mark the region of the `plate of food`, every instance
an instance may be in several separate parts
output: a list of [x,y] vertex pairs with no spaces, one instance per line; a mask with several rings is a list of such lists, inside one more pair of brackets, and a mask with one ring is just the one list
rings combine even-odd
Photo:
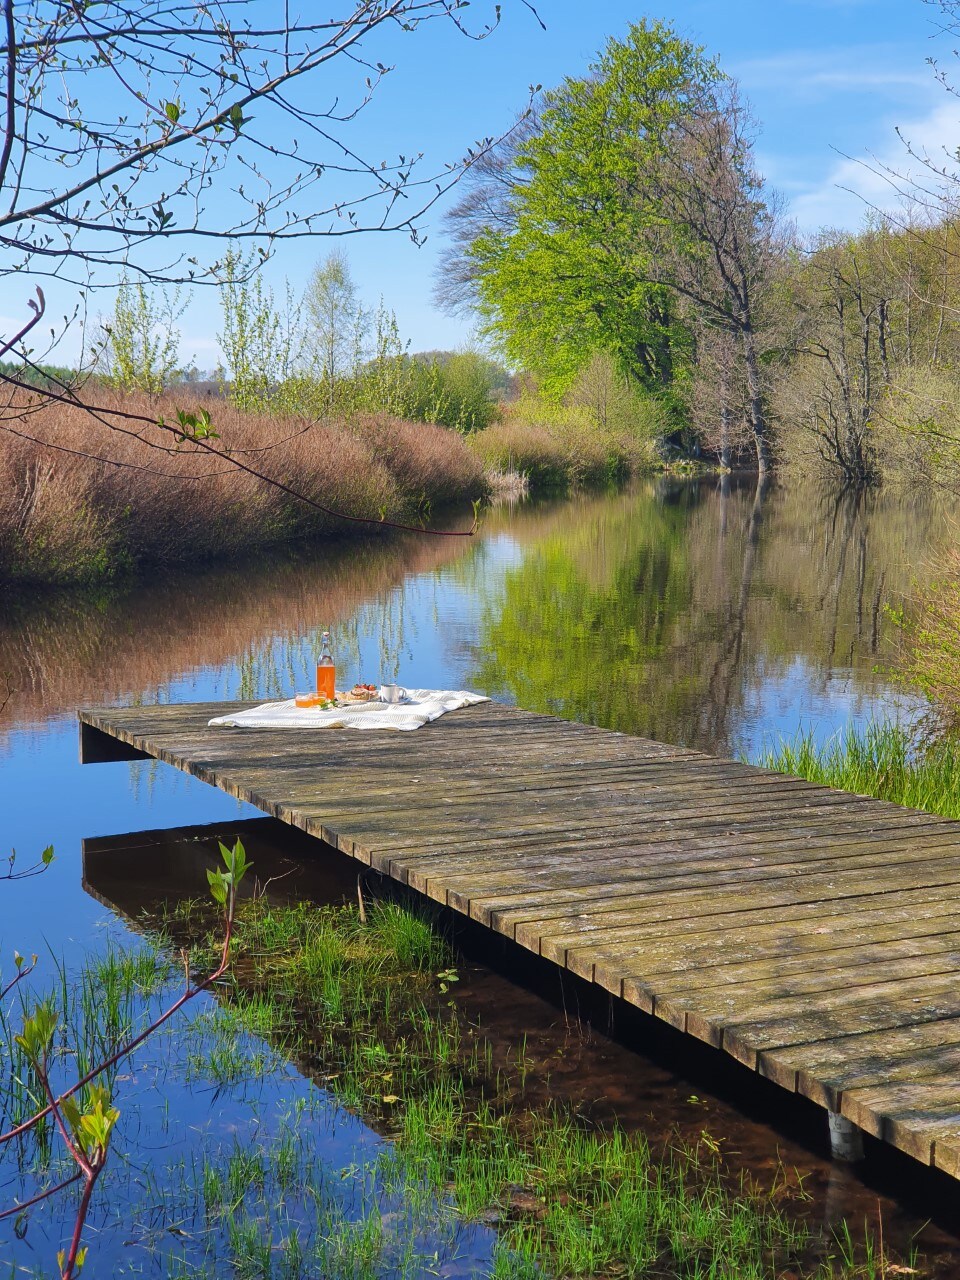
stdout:
[[339,705],[345,705],[370,702],[378,699],[378,689],[375,685],[364,683],[357,683],[351,690],[337,694],[337,701]]

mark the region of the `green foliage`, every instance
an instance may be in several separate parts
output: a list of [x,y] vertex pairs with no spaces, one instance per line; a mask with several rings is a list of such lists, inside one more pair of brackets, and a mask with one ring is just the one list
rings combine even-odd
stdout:
[[297,413],[304,397],[298,374],[302,351],[301,309],[288,283],[283,303],[278,305],[272,291],[256,271],[257,257],[230,250],[221,263],[221,287],[219,292],[222,314],[222,331],[217,335],[226,363],[218,373],[231,399],[242,410],[261,413],[272,412]]
[[397,417],[445,426],[466,434],[481,429],[492,421],[497,411],[493,396],[495,364],[476,352],[469,351],[424,357],[411,356],[401,336],[395,315],[382,302],[374,316],[374,349],[372,357],[359,366],[341,392],[341,401],[360,411],[388,413]]
[[15,1042],[23,1051],[29,1061],[35,1065],[44,1065],[52,1045],[54,1033],[60,1020],[58,1012],[51,1001],[44,1001],[35,1005],[33,1012],[24,1018],[22,1032],[15,1036]]
[[631,27],[625,41],[611,40],[588,77],[566,80],[561,88],[545,93],[536,124],[519,145],[513,164],[514,175],[500,216],[479,227],[466,251],[482,311],[511,361],[540,375],[549,394],[565,392],[595,352],[609,352],[622,371],[644,386],[662,391],[671,387],[677,363],[684,360],[690,343],[671,296],[662,286],[650,283],[648,233],[659,217],[645,192],[645,173],[657,155],[692,86],[713,82],[720,74],[699,49],[663,24],[645,21]]
[[139,391],[151,396],[159,396],[172,380],[178,365],[180,334],[176,324],[188,304],[178,288],[171,292],[162,288],[149,291],[142,282],[132,283],[125,278],[117,290],[112,320],[103,323],[105,340],[100,360],[105,381],[123,391]]
[[475,351],[466,350],[441,357],[435,357],[428,367],[439,368],[445,401],[444,410],[436,420],[439,424],[467,433],[483,429],[493,421],[498,411],[494,398],[496,389],[502,386],[503,370],[492,361]]
[[468,434],[486,427],[496,415],[497,408],[491,396],[492,389],[488,361],[475,352],[456,353],[445,360],[410,357],[405,361],[401,381],[402,390],[398,400],[400,415],[415,421],[430,422]]
[[[359,411],[383,412],[399,417],[405,416],[404,409],[411,390],[410,366],[407,353],[408,345],[401,337],[395,313],[389,310],[382,299],[373,317],[373,352],[354,372],[350,395],[351,407]],[[430,387],[420,387],[421,404],[431,404]]]
[[23,384],[41,389],[55,389],[61,384],[73,385],[77,379],[77,371],[68,367],[45,364],[39,364],[35,367],[18,362],[0,360],[0,375],[14,379]]
[[[183,410],[177,410],[177,422],[181,429],[176,437],[177,443],[204,441],[220,439],[219,434],[212,429],[212,421],[208,411],[202,408],[196,413]],[[162,417],[158,422],[163,425]]]
[[110,1089],[104,1085],[95,1083],[86,1087],[81,1105],[75,1096],[64,1098],[60,1104],[61,1111],[75,1143],[88,1160],[102,1159],[108,1148],[112,1132],[120,1113],[111,1103]]
[[335,250],[316,267],[305,288],[302,302],[303,334],[303,369],[308,381],[316,384],[314,395],[322,412],[330,416],[349,406],[349,395],[345,398],[346,384],[360,365],[370,317],[361,303],[344,254]]
[[224,867],[220,869],[208,869],[207,874],[211,895],[218,904],[232,910],[236,897],[236,891],[250,867],[242,842],[238,839],[232,848],[220,843],[219,848]]
[[659,444],[668,429],[668,414],[659,398],[638,392],[613,366],[610,356],[595,354],[559,404],[529,389],[503,410],[503,420],[478,434],[472,443],[488,470],[524,474],[533,490],[558,489],[573,486],[602,484],[653,469],[659,461]]
[[818,236],[809,254],[795,256],[782,284],[779,305],[796,332],[793,352],[778,371],[776,391],[784,455],[807,469],[811,460],[849,484],[861,487],[892,481],[914,485],[941,484],[955,491],[960,483],[960,416],[957,412],[960,358],[957,326],[950,321],[960,302],[960,223],[952,213],[938,220],[908,210],[893,220],[872,215],[858,231]]

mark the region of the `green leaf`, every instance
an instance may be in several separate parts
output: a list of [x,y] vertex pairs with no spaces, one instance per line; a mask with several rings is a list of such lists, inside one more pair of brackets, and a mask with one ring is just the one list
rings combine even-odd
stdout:
[[170,101],[164,104],[164,111],[166,116],[171,123],[175,124],[179,121],[181,114],[181,109],[178,103]]
[[238,839],[231,849],[221,842],[219,846],[221,855],[226,869],[226,873],[229,880],[235,888],[239,885],[251,865],[248,861],[242,842]]
[[21,1034],[15,1036],[15,1041],[23,1050],[29,1060],[34,1064],[42,1062],[47,1057],[59,1019],[59,1015],[50,1001],[37,1004],[32,1015],[25,1017]]
[[228,878],[222,871],[207,869],[207,876],[211,894],[215,901],[222,906],[226,904],[229,882]]

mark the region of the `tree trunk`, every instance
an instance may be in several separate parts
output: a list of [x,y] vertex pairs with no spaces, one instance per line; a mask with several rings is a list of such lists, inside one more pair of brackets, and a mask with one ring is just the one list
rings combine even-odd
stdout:
[[730,470],[730,442],[732,413],[730,405],[730,373],[725,362],[721,372],[720,385],[720,394],[721,402],[720,417],[721,421],[720,432],[720,466],[725,473]]
[[759,475],[764,476],[772,467],[772,455],[768,427],[763,402],[762,383],[753,332],[748,323],[741,330],[749,396],[749,408],[750,424],[754,439]]

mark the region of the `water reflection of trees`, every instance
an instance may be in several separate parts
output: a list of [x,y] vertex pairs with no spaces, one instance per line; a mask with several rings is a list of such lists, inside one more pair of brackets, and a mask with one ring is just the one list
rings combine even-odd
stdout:
[[613,728],[728,751],[745,705],[766,680],[784,676],[800,659],[813,685],[824,689],[840,669],[856,691],[869,692],[882,651],[883,604],[906,596],[945,529],[944,515],[930,501],[891,494],[852,495],[808,486],[776,488],[730,477],[697,483],[662,482],[581,510],[570,522],[554,512],[548,530],[486,603],[476,681],[525,705]]
[[[266,697],[310,681],[318,628],[334,627],[339,661],[354,671],[361,651],[388,675],[431,629],[445,644],[448,659],[480,688],[529,706],[620,729],[728,751],[738,724],[765,684],[803,662],[806,685],[826,691],[840,671],[855,693],[872,690],[874,665],[883,661],[883,605],[907,595],[947,529],[943,513],[924,497],[889,493],[842,494],[810,486],[758,489],[753,479],[726,478],[700,482],[653,480],[637,490],[488,514],[482,538],[468,541],[416,538],[342,545],[152,582],[125,591],[4,601],[0,607],[0,699],[5,678],[14,690],[7,721],[42,719],[84,703],[133,698]],[[479,621],[451,617],[477,600]]]
[[411,537],[332,545],[238,566],[220,566],[201,573],[171,576],[112,591],[5,598],[0,606],[0,694],[6,681],[12,692],[5,719],[35,722],[86,703],[141,697],[154,701],[169,682],[202,675],[216,684],[216,697],[266,696],[302,680],[315,651],[313,641],[319,628],[335,626],[344,656],[357,648],[354,620],[361,605],[398,587],[408,574],[430,571],[469,551],[470,541]]

